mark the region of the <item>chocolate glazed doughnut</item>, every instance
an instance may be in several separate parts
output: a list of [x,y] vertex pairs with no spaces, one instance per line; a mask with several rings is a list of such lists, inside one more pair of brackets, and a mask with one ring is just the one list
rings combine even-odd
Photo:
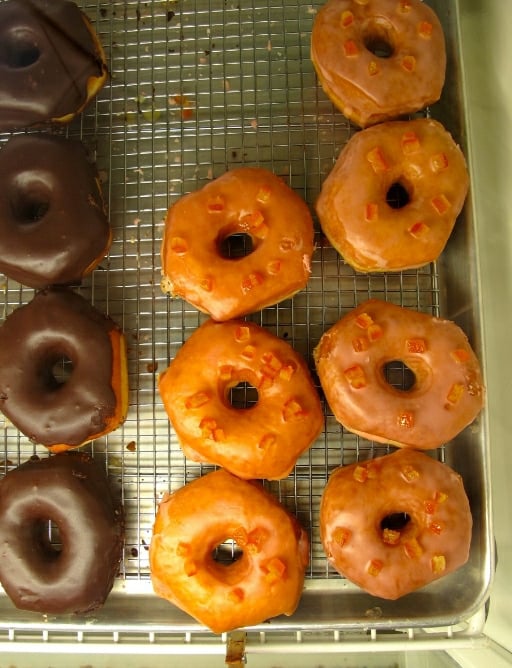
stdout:
[[48,122],[68,123],[80,112],[105,84],[107,77],[107,69],[104,52],[89,20],[76,4],[67,0],[9,0],[0,4],[0,132]]
[[[0,580],[6,592],[16,607],[36,612],[57,614],[90,612],[103,604],[113,585],[122,554],[123,530],[122,510],[113,497],[105,474],[89,455],[82,453],[66,453],[45,459],[32,459],[6,474],[0,484]],[[58,529],[61,549],[51,543],[49,537],[49,521]]]
[[42,288],[52,284],[64,284],[77,283],[94,269],[107,252],[111,243],[112,235],[96,170],[88,160],[85,149],[81,142],[61,137],[42,135],[20,135],[12,138],[0,152],[0,271],[23,284],[35,288]]
[[0,328],[0,409],[19,430],[34,442],[43,444],[54,452],[78,446],[113,430],[125,419],[128,400],[125,340],[118,326],[79,295],[64,288],[55,288],[37,294],[30,303],[13,311]]

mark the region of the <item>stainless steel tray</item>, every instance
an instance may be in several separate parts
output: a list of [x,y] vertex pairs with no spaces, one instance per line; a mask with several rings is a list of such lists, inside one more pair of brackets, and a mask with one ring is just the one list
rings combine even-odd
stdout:
[[[153,594],[149,578],[148,549],[157,504],[164,492],[176,489],[212,468],[185,460],[156,391],[156,378],[205,317],[181,300],[171,300],[160,291],[160,246],[166,210],[177,198],[240,164],[264,166],[282,177],[312,206],[339,151],[355,130],[333,107],[317,84],[309,56],[310,33],[316,10],[322,3],[301,4],[293,0],[250,0],[102,1],[82,0],[79,4],[93,21],[107,53],[112,79],[91,106],[68,128],[69,135],[80,137],[97,160],[115,234],[111,252],[79,291],[123,326],[128,340],[130,399],[129,415],[123,427],[88,447],[106,467],[113,483],[121,488],[127,520],[126,546],[120,576],[105,606],[91,618],[47,618],[16,610],[5,595],[0,595],[0,629],[13,634],[15,629],[88,629],[160,633],[202,631],[193,620]],[[469,563],[458,572],[394,603],[373,598],[337,575],[328,565],[319,540],[318,507],[326,479],[336,466],[386,453],[388,449],[345,432],[326,408],[325,430],[287,479],[266,485],[300,520],[311,534],[311,558],[301,605],[291,618],[280,617],[253,629],[260,632],[334,629],[350,632],[454,626],[478,613],[487,598],[493,567],[489,498],[488,443],[485,412],[455,440],[439,450],[438,457],[462,473],[472,507],[474,530]],[[470,196],[444,253],[437,263],[415,271],[381,275],[356,273],[342,261],[318,230],[311,278],[306,288],[292,299],[250,317],[292,344],[312,365],[312,351],[324,331],[349,309],[371,296],[453,319],[463,327],[484,364],[485,360],[481,335],[478,261]],[[448,73],[443,99],[427,112],[442,121],[472,158],[466,140],[463,76],[459,55],[457,0],[431,0],[442,22],[448,43]],[[4,424],[2,469],[6,471],[45,448],[35,447],[12,426]],[[4,316],[31,299],[34,292],[7,279],[0,284]]]

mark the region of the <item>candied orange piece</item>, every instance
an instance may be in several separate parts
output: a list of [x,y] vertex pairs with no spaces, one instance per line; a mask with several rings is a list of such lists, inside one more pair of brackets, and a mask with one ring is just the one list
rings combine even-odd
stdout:
[[244,527],[240,526],[235,529],[232,535],[232,538],[237,544],[241,549],[245,548],[248,542],[248,533]]
[[382,535],[383,542],[389,545],[396,545],[399,543],[401,535],[399,531],[390,529],[388,528],[384,528]]
[[283,560],[278,557],[273,557],[261,565],[261,569],[265,572],[266,578],[270,581],[277,581],[283,579],[286,572],[286,565]]
[[216,442],[220,442],[225,440],[225,434],[223,429],[219,427],[215,419],[210,417],[206,417],[200,422],[199,426],[201,429],[203,438],[212,440]]
[[416,60],[414,56],[410,55],[406,55],[402,60],[401,65],[403,69],[407,72],[411,73],[415,71],[416,67]]
[[368,64],[368,72],[370,76],[374,76],[380,72],[380,69],[378,64],[376,60],[371,60]]
[[185,557],[189,555],[190,553],[190,544],[187,543],[179,542],[177,546],[176,551],[177,556],[181,557]]
[[442,532],[442,528],[443,528],[441,524],[437,522],[432,522],[428,527],[431,532],[439,536]]
[[426,39],[428,39],[432,37],[433,29],[433,24],[427,21],[421,21],[418,26],[418,32],[420,36]]
[[361,389],[366,387],[367,383],[365,374],[363,368],[359,365],[354,365],[344,371],[344,375],[347,381],[352,388],[357,389]]
[[232,365],[221,365],[219,369],[219,378],[224,381],[229,381],[231,380],[233,376],[234,368]]
[[211,400],[211,396],[207,392],[200,391],[188,397],[185,401],[185,405],[187,409],[192,409],[199,408],[207,404]]
[[455,405],[461,400],[464,394],[465,389],[463,384],[459,383],[454,383],[451,387],[448,393],[447,397],[447,401],[451,404]]
[[346,40],[343,45],[343,47],[344,53],[346,57],[354,57],[358,55],[359,55],[359,49],[355,41],[353,40]]
[[436,512],[437,508],[437,502],[434,500],[428,500],[424,502],[425,513],[429,514],[433,514]]
[[291,380],[291,379],[294,374],[296,370],[296,365],[292,362],[287,364],[286,364],[281,368],[279,372],[279,376],[282,380],[287,381]]
[[379,173],[384,171],[388,171],[390,167],[382,151],[381,147],[378,146],[369,151],[366,157],[368,161],[372,167],[375,173]]
[[352,345],[355,352],[362,352],[368,349],[369,345],[369,341],[368,338],[363,336],[364,337],[357,337],[352,340]]
[[196,575],[198,571],[197,564],[192,560],[186,560],[184,564],[184,569],[187,576],[190,577]]
[[401,473],[403,477],[404,477],[406,481],[411,482],[419,478],[420,474],[418,470],[416,469],[411,465],[406,465],[402,468]]
[[443,503],[448,499],[448,495],[446,493],[437,491],[435,494],[435,500],[439,503]]
[[235,340],[238,342],[245,342],[249,340],[250,340],[250,328],[247,326],[242,325],[238,326],[235,332]]
[[263,284],[265,278],[258,272],[253,272],[242,280],[241,287],[243,292],[246,293]]
[[354,17],[353,13],[349,10],[346,10],[342,12],[341,20],[341,24],[343,28],[349,27],[354,21]]
[[397,421],[399,426],[405,428],[410,428],[414,427],[414,414],[408,411],[404,411],[398,415]]
[[372,343],[382,337],[383,333],[383,331],[381,327],[377,324],[373,324],[368,327],[367,332],[368,338]]
[[181,237],[172,237],[170,245],[171,251],[179,255],[185,254],[188,250],[188,245],[185,239]]
[[260,440],[257,446],[261,449],[266,449],[272,447],[276,444],[277,440],[277,439],[276,435],[271,433],[266,433]]
[[273,275],[278,274],[281,269],[281,261],[277,260],[271,260],[267,265],[267,270],[269,274]]
[[438,574],[443,573],[446,569],[446,559],[444,555],[434,555],[431,560],[431,568],[433,573]]
[[355,466],[353,473],[353,478],[358,482],[365,483],[368,478],[368,470],[366,466],[358,465]]
[[288,421],[300,418],[305,416],[306,414],[302,406],[297,400],[293,398],[286,402],[283,409],[283,420]]
[[364,217],[365,221],[370,223],[378,221],[379,215],[379,209],[378,204],[374,203],[367,203],[365,206]]
[[239,587],[234,587],[236,588],[231,589],[228,595],[229,600],[233,603],[242,603],[245,597],[245,594],[243,589]]
[[415,537],[403,543],[405,555],[412,559],[416,559],[420,557],[423,553],[423,549]]
[[355,321],[357,326],[363,329],[367,329],[368,327],[374,323],[374,322],[372,318],[368,313],[364,312],[365,313],[360,314],[357,316]]
[[442,152],[431,156],[430,160],[430,164],[431,168],[434,173],[438,173],[443,170],[447,168],[449,163],[446,155]]
[[402,137],[401,144],[403,153],[406,155],[412,154],[418,152],[421,148],[420,140],[414,131],[407,131]]
[[435,197],[431,200],[431,204],[433,208],[439,215],[443,215],[449,210],[451,205],[449,201],[445,195],[441,193],[441,195]]
[[200,287],[207,292],[211,292],[213,287],[213,279],[210,277],[204,277],[200,282]]
[[464,349],[454,349],[450,354],[454,361],[458,363],[464,363],[468,362],[471,356],[469,352],[470,351],[468,351]]
[[241,354],[241,356],[245,358],[246,359],[251,360],[254,358],[256,351],[256,347],[252,345],[247,345],[243,350]]
[[427,348],[425,340],[420,338],[414,338],[406,340],[406,347],[408,352],[411,353],[421,354],[425,353]]
[[262,527],[257,527],[249,533],[248,537],[247,546],[248,551],[253,554],[260,552],[263,545],[268,539],[269,535],[268,531]]
[[375,577],[379,575],[383,568],[383,564],[382,560],[374,559],[369,562],[369,563],[367,567],[367,571],[369,575]]
[[282,363],[279,359],[274,353],[270,351],[271,352],[264,352],[262,355],[262,360],[265,364],[265,365],[269,367],[277,372],[283,367]]
[[348,528],[342,527],[336,527],[333,532],[332,537],[333,541],[341,547],[344,547],[351,537],[352,533]]
[[223,196],[218,195],[210,198],[207,203],[207,208],[209,213],[219,213],[223,211],[225,207],[225,202]]
[[409,226],[408,232],[415,238],[419,239],[423,237],[428,233],[430,229],[428,225],[421,221],[414,223],[410,228]]
[[257,201],[261,203],[267,203],[270,198],[271,194],[271,188],[268,186],[261,186],[258,191],[256,197]]

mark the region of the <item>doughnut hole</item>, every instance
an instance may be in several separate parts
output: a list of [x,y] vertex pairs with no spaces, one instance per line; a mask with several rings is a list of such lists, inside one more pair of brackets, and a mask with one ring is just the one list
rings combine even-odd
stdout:
[[251,567],[249,558],[236,542],[234,538],[228,537],[216,540],[211,543],[212,547],[206,559],[206,567],[219,581],[229,586],[234,586],[246,578]]
[[384,365],[383,370],[385,380],[389,385],[398,390],[404,392],[409,392],[416,386],[416,376],[414,371],[401,360],[393,360],[388,362]]
[[0,45],[0,64],[4,65],[6,68],[15,70],[28,68],[33,65],[39,60],[41,53],[37,43],[36,37],[29,31],[18,29],[10,32]]
[[63,387],[70,379],[73,373],[74,367],[72,359],[65,353],[61,353],[56,351],[52,351],[40,361],[38,368],[38,375],[45,391],[52,392],[57,391]]
[[233,233],[221,238],[218,243],[219,253],[225,259],[236,259],[248,256],[253,252],[253,241],[251,236],[245,233]]
[[50,209],[51,195],[49,184],[41,180],[32,180],[24,178],[19,178],[16,183],[12,191],[10,198],[10,207],[13,220],[21,227],[32,225],[38,223],[44,219]]
[[413,523],[410,515],[405,512],[392,512],[385,515],[381,520],[379,526],[379,532],[383,543],[390,546],[398,545],[403,539],[413,528]]
[[392,27],[387,21],[376,19],[371,19],[363,26],[362,33],[363,44],[368,51],[378,58],[385,59],[390,59],[396,52],[394,33]]
[[257,388],[253,386],[250,382],[242,381],[228,390],[228,401],[233,408],[240,409],[244,409],[254,407],[258,402],[259,397]]
[[34,521],[31,528],[33,543],[35,550],[42,562],[53,562],[58,559],[62,552],[62,541],[58,524],[50,519],[42,518]]
[[227,539],[226,541],[216,546],[212,552],[212,559],[217,563],[223,566],[229,566],[233,564],[241,558],[243,554],[243,551],[234,539]]
[[393,182],[386,192],[386,202],[390,208],[397,210],[401,209],[408,205],[411,200],[410,189],[403,181],[399,180],[394,182]]

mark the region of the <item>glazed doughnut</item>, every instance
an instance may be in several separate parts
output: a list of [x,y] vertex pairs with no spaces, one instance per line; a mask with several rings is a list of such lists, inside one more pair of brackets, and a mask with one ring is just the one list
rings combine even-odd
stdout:
[[[35,457],[7,473],[0,483],[0,582],[16,608],[49,614],[82,613],[91,612],[102,605],[110,592],[120,564],[124,532],[122,507],[113,497],[105,474],[89,455],[76,452],[62,454],[41,460]],[[49,530],[50,521],[58,530],[60,548],[50,543]]]
[[[272,496],[257,484],[241,480],[222,469],[194,480],[171,495],[166,495],[159,505],[149,551],[151,577],[155,593],[171,602],[217,634],[245,626],[258,624],[280,614],[291,615],[295,610],[303,590],[304,576],[309,557],[309,539],[295,518]],[[243,554],[231,564],[215,560],[214,552],[231,539]]]
[[81,142],[50,135],[14,135],[0,151],[0,271],[23,284],[35,288],[43,288],[49,285],[77,283],[94,269],[110,248],[112,236],[96,169],[89,163],[85,149]]
[[128,396],[125,339],[118,326],[77,294],[64,288],[55,288],[37,293],[31,302],[14,310],[6,319],[0,328],[0,409],[13,425],[34,442],[44,445],[53,453],[82,445],[115,429],[124,421],[127,410]]
[[[483,405],[485,392],[479,363],[464,333],[455,323],[378,300],[369,300],[351,311],[323,335],[314,353],[319,378],[327,400],[337,420],[348,430],[369,439],[402,447],[423,450],[433,449],[451,440],[475,419]],[[386,379],[387,365],[400,362],[405,373],[407,369],[413,378],[412,388],[403,387],[401,382],[393,386]]]
[[431,8],[419,0],[328,0],[318,13],[313,24],[311,43],[311,58],[323,90],[337,108],[349,119],[359,126],[364,127],[418,111],[439,99],[444,85],[446,65],[446,51],[443,30],[438,18]]
[[[279,178],[265,169],[244,167],[230,171],[198,190],[181,198],[168,211],[161,253],[163,278],[162,289],[173,296],[181,297],[216,320],[222,321],[238,317],[264,308],[292,296],[306,285],[310,272],[311,257],[313,252],[313,221],[306,203]],[[238,236],[248,238],[252,251],[242,257],[229,257],[225,245]]]
[[[219,465],[241,478],[279,479],[288,476],[299,456],[312,444],[323,428],[323,412],[318,395],[305,362],[289,344],[254,323],[236,320],[223,323],[208,320],[189,337],[167,369],[159,377],[158,387],[167,413],[186,456],[196,461],[204,461]],[[257,404],[236,409],[230,402],[230,389],[245,383],[257,390]]]
[[4,132],[19,128],[48,123],[69,123],[96,95],[107,80],[107,67],[104,52],[90,21],[74,2],[66,0],[8,0],[0,5],[0,131]]
[[336,469],[331,475],[322,497],[320,512],[320,529],[323,546],[329,561],[338,572],[374,596],[394,600],[458,569],[468,560],[472,529],[472,519],[468,499],[460,476],[449,467],[420,452],[402,450],[367,462],[357,463]]
[[469,185],[469,178],[464,156],[448,132],[436,121],[429,119],[419,119],[412,121],[392,121],[355,133],[341,152],[335,166],[324,182],[316,204],[316,208],[322,229],[333,246],[354,269],[364,272],[395,271],[421,266],[435,260],[443,250],[465,201]]

